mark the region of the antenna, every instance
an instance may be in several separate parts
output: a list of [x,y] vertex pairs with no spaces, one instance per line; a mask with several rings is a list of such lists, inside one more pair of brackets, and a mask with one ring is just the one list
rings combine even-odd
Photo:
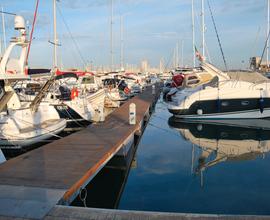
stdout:
[[124,45],[123,30],[123,14],[120,18],[120,22],[121,34],[121,48],[120,63],[120,67],[121,65],[120,69],[122,69],[119,71],[124,71]]
[[182,40],[181,43],[181,59],[182,67],[184,67],[184,40]]
[[201,0],[201,19],[202,25],[201,23],[202,28],[201,26],[202,30],[202,56],[205,57],[205,15],[204,4],[204,0]]
[[192,6],[191,4],[192,19],[192,40],[193,56],[193,66],[195,69],[196,63],[196,59],[195,44],[195,28],[194,13],[194,0],[191,1]]
[[7,46],[6,45],[6,39],[5,24],[5,17],[4,16],[5,12],[3,11],[3,7],[1,8],[2,10],[2,24],[3,36],[4,50],[5,51]]
[[57,30],[56,15],[56,0],[53,0],[53,14],[54,30],[54,49],[53,64],[53,68],[56,69],[57,67]]
[[111,23],[110,28],[110,45],[111,61],[111,72],[113,72],[114,61],[113,52],[113,0],[111,0],[111,21],[110,25]]
[[270,0],[267,0],[267,35],[266,33],[267,39],[267,44],[266,48],[267,47],[266,54],[266,58],[267,68],[269,64],[269,40],[268,36],[270,27],[269,28],[270,18]]
[[176,55],[175,60],[176,68],[180,67],[179,66],[179,44],[177,41],[176,46]]

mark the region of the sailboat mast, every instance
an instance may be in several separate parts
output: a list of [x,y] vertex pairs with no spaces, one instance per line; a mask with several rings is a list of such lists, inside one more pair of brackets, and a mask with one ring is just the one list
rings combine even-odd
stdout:
[[204,0],[201,0],[201,19],[202,25],[201,23],[202,33],[202,56],[205,57],[205,15],[204,4]]
[[121,63],[120,65],[122,66],[120,67],[122,72],[124,69],[124,46],[123,31],[123,16],[121,16],[120,21],[120,25],[121,31],[120,29],[121,35],[121,52],[120,63]]
[[179,44],[177,41],[176,46],[176,59],[175,57],[176,61],[175,59],[176,67],[177,69],[179,66]]
[[3,51],[7,50],[6,49],[6,38],[5,23],[5,17],[3,11],[3,7],[1,8],[2,12],[2,23],[3,37],[3,42],[4,46]]
[[54,51],[53,62],[53,66],[56,70],[58,64],[57,63],[57,31],[56,16],[56,0],[53,0],[53,14],[54,30]]
[[193,56],[193,66],[195,69],[196,63],[195,44],[195,27],[194,12],[194,0],[191,0],[192,8],[191,6],[192,14],[192,40]]
[[270,27],[269,28],[270,22],[270,0],[267,0],[267,31],[266,35],[267,39],[267,47],[266,54],[266,58],[267,68],[269,64],[269,38],[268,38]]
[[111,62],[111,73],[113,70],[114,63],[113,50],[113,0],[111,0],[111,15],[110,30],[110,46]]
[[184,40],[182,40],[181,43],[181,63],[183,64],[181,64],[183,68],[184,66]]

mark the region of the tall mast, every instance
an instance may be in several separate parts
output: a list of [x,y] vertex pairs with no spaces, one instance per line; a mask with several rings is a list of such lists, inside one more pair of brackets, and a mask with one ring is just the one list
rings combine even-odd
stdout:
[[120,19],[121,31],[120,29],[121,35],[121,50],[120,61],[120,65],[121,67],[120,68],[122,72],[124,69],[124,45],[123,30],[123,17],[122,15]]
[[176,66],[176,48],[174,48],[173,51],[173,67],[175,70]]
[[57,38],[57,31],[56,16],[56,0],[53,0],[53,14],[54,30],[54,50],[53,63],[53,67],[56,68],[57,68],[57,43],[58,45]]
[[201,0],[201,19],[202,25],[201,23],[202,33],[202,56],[205,57],[205,19],[204,4],[204,0]]
[[194,13],[194,0],[191,0],[192,6],[191,8],[192,12],[192,40],[193,56],[193,66],[195,69],[196,64],[196,60],[195,47],[195,28]]
[[176,60],[175,59],[176,67],[177,69],[179,66],[179,44],[177,41],[176,46],[176,54],[175,58]]
[[111,73],[113,70],[114,63],[113,52],[113,0],[111,0],[111,15],[110,30],[110,46],[111,62]]
[[266,35],[267,39],[267,44],[266,57],[267,67],[269,64],[269,37],[268,39],[269,32],[270,26],[269,28],[270,20],[270,0],[267,0],[267,31]]
[[183,68],[184,66],[184,40],[182,40],[181,43],[181,64]]
[[6,49],[6,39],[5,24],[5,17],[3,11],[3,7],[1,8],[2,12],[2,23],[3,37],[3,46],[4,44],[3,51],[7,50]]

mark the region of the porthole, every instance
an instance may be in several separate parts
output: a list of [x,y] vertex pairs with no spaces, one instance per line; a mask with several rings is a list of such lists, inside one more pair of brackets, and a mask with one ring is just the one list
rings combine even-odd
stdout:
[[229,106],[229,102],[225,101],[222,101],[221,105],[224,106]]
[[249,105],[249,101],[241,101],[241,105],[245,106]]

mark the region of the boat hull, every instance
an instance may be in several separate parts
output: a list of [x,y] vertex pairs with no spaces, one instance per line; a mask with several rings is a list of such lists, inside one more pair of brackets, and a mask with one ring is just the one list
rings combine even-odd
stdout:
[[197,101],[192,104],[188,109],[182,109],[174,103],[169,104],[168,107],[169,112],[173,114],[176,118],[183,118],[193,120],[217,120],[240,119],[259,119],[266,118],[270,117],[270,98],[266,98],[262,99],[258,98],[245,98],[241,99],[229,99],[215,100]]
[[[4,135],[2,134],[0,138],[0,148],[3,149],[19,148],[28,147],[35,144],[51,138],[54,137],[62,131],[63,131],[66,126],[66,120],[64,119],[56,119],[54,120],[50,120],[44,121],[40,128],[35,127],[29,128],[16,135],[8,134]],[[10,137],[8,136],[12,136],[12,138]]]

